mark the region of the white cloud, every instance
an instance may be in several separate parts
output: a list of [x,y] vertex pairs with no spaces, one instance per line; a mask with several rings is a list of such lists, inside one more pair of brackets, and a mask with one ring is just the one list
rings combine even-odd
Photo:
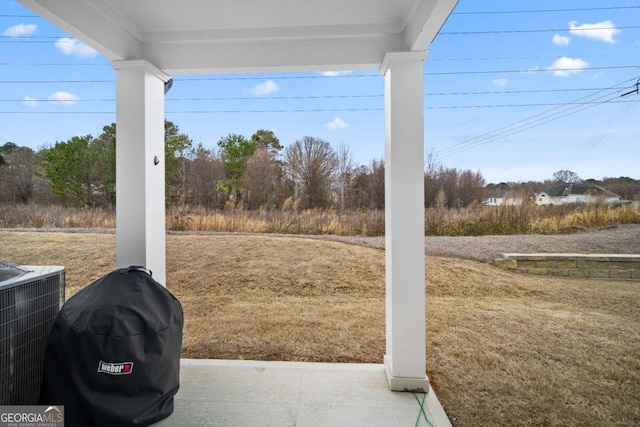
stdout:
[[321,74],[325,77],[336,77],[344,75],[351,73],[351,71],[326,71]]
[[332,131],[334,130],[347,128],[348,124],[340,118],[336,117],[333,121],[329,122],[324,125],[327,129]]
[[249,91],[252,95],[257,97],[266,96],[278,92],[280,86],[275,82],[271,80],[266,81],[258,84]]
[[505,78],[497,78],[492,81],[493,85],[499,87],[505,87],[507,84],[507,79]]
[[32,108],[36,108],[39,104],[39,102],[34,98],[29,96],[25,96],[22,101],[22,104],[27,107]]
[[585,61],[578,58],[561,57],[555,61],[551,66],[546,69],[554,74],[554,76],[565,77],[582,72],[584,68],[588,67],[588,63]]
[[37,31],[37,25],[33,24],[18,24],[8,28],[3,32],[3,36],[16,37],[28,35],[33,34]]
[[80,98],[75,95],[68,92],[63,91],[59,91],[51,94],[48,98],[49,101],[55,104],[64,105],[70,106],[75,104]]
[[72,55],[78,57],[87,58],[96,56],[100,53],[90,47],[74,38],[65,38],[67,37],[58,39],[55,43],[56,48],[61,52],[66,55]]
[[611,44],[618,42],[613,38],[617,35],[621,33],[621,30],[615,28],[615,24],[610,20],[608,20],[593,24],[585,24],[577,25],[577,21],[573,21],[569,22],[570,33],[575,36],[583,37]]
[[558,45],[569,45],[571,40],[571,38],[570,37],[558,35],[556,33],[553,38],[553,44]]

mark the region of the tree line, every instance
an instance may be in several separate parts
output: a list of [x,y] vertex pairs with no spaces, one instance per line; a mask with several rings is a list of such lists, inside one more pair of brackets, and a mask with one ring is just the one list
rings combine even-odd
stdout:
[[[375,159],[367,165],[357,165],[347,145],[341,143],[336,147],[319,138],[305,136],[284,148],[277,136],[272,131],[260,129],[249,137],[232,133],[218,140],[215,150],[195,143],[172,122],[165,120],[165,192],[167,205],[200,206],[215,210],[234,209],[332,209],[339,210],[384,209],[384,161]],[[101,135],[76,136],[36,151],[10,142],[0,146],[0,202],[19,203],[63,204],[70,206],[112,207],[115,203],[115,166],[116,124],[103,126]],[[425,160],[425,207],[462,208],[482,201],[491,189],[499,188],[531,193],[545,189],[551,182],[486,184],[480,172],[444,167],[431,153]],[[601,181],[589,180],[629,199],[640,193],[640,182],[629,178],[614,178]]]
[[[165,120],[165,192],[167,205],[182,205],[201,206],[213,209],[237,208],[250,209],[300,209],[315,208],[358,209],[362,208],[379,209],[384,207],[384,163],[375,159],[369,166],[356,166],[347,146],[343,144],[334,149],[330,143],[318,138],[305,136],[285,149],[272,131],[260,129],[249,137],[231,133],[218,141],[215,150],[195,143],[172,122]],[[70,206],[112,207],[115,203],[115,166],[116,124],[103,126],[102,133],[96,137],[89,135],[73,137],[36,151],[10,142],[0,145],[0,203],[57,203]]]

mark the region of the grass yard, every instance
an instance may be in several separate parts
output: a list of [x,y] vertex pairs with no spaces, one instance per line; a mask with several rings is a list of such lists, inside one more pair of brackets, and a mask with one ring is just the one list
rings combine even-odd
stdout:
[[[504,271],[487,264],[451,258],[427,257],[427,370],[441,402],[455,426],[510,425],[640,425],[640,283],[527,276]],[[336,242],[289,237],[234,235],[168,235],[167,240],[168,287],[182,301],[186,319],[183,353],[184,357],[211,358],[381,363],[384,352],[384,251]],[[0,259],[23,264],[59,264],[67,266],[68,296],[114,268],[114,234],[89,233],[0,232]]]

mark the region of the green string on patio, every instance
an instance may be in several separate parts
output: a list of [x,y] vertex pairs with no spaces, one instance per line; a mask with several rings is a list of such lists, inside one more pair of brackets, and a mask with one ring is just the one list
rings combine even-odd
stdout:
[[420,407],[420,411],[417,419],[415,425],[417,427],[421,417],[423,414],[425,421],[430,425],[428,426],[434,427],[427,417],[424,407],[425,402],[427,394],[423,394],[423,397],[421,402],[416,393],[414,393],[414,397],[415,397]]

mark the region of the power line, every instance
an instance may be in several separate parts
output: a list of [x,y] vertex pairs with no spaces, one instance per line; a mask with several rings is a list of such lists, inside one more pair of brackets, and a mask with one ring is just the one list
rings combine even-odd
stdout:
[[66,36],[19,36],[19,37],[7,35],[0,35],[0,39],[11,40],[17,40],[15,41],[22,40],[57,40]]
[[[541,29],[509,30],[494,30],[472,31],[439,31],[438,36],[480,35],[495,34],[509,34],[532,33],[557,32],[566,32],[604,30],[636,29],[640,28],[640,26],[621,26],[617,27],[582,28],[563,28]],[[10,36],[0,36],[0,43],[31,44],[44,43],[49,43],[53,40],[57,40],[66,36],[47,36],[31,37],[25,36],[17,38]]]
[[[23,37],[19,38],[3,39],[0,39],[0,43],[17,44],[34,44],[51,43],[51,40],[37,40],[27,39]],[[61,37],[56,37],[57,40],[62,37],[64,36],[59,36]]]
[[[489,108],[503,108],[526,107],[558,106],[578,106],[596,104],[600,104],[603,102],[571,102],[567,103],[536,103],[514,104],[496,104],[474,105],[462,105],[440,106],[426,106],[425,109],[466,109]],[[617,97],[607,101],[613,104],[622,103],[633,103],[637,101],[633,100],[626,100],[628,101],[620,100],[614,101],[613,99],[619,98]]]
[[88,115],[111,114],[115,114],[115,111],[0,111],[0,114],[15,115]]
[[[451,14],[454,15],[467,15],[490,14],[508,14],[531,13],[545,13],[564,12],[587,11],[610,10],[636,9],[640,8],[637,4],[630,6],[617,6],[603,7],[581,8],[550,9],[521,10],[501,11],[479,11],[459,12],[454,10]],[[39,15],[15,14],[0,14],[0,18],[41,18]]]
[[227,114],[260,113],[305,113],[328,112],[361,112],[380,111],[384,111],[384,108],[320,108],[316,109],[282,109],[260,110],[246,110],[242,109],[236,110],[194,110],[172,111],[168,111],[167,114]]
[[[280,76],[276,75],[246,76],[227,76],[205,77],[197,77],[187,78],[178,76],[174,78],[174,83],[180,82],[181,83],[207,81],[234,81],[257,80],[282,80],[305,79],[331,79],[381,77],[378,73],[361,74],[345,74],[336,76],[314,75],[300,75],[296,76],[284,75]],[[106,80],[0,80],[0,84],[4,83],[15,84],[28,84],[33,83],[37,84],[62,83],[115,83],[114,79]]]
[[100,83],[115,83],[115,80],[0,80],[0,84],[58,84],[60,83],[71,84]]
[[0,62],[0,66],[10,66],[14,67],[19,66],[36,66],[40,67],[45,66],[67,66],[71,67],[76,66],[109,66],[109,63],[34,63]]
[[[202,101],[260,101],[283,100],[320,100],[343,99],[379,99],[385,96],[382,94],[364,94],[362,95],[310,95],[288,96],[250,97],[196,97],[166,98],[165,102]],[[551,89],[519,90],[491,91],[457,92],[437,92],[431,93],[427,92],[423,95],[427,98],[433,96],[463,96],[498,95],[527,94],[544,93],[556,93],[615,90],[619,89],[597,87],[599,88],[585,88]],[[115,102],[116,98],[95,98],[93,99],[78,99],[73,102]],[[23,102],[25,99],[0,99],[0,102]],[[45,99],[28,99],[28,101],[37,102],[55,102],[55,100]],[[436,107],[439,108],[467,108],[467,106],[454,106],[452,107]],[[522,104],[522,106],[528,106],[541,105],[543,104]],[[517,104],[511,104],[508,106],[514,106]]]
[[[324,79],[357,78],[382,77],[377,74],[348,74],[337,76],[311,75],[295,76],[244,76],[185,78],[176,78],[173,82],[225,81],[262,80]],[[620,65],[616,66],[593,67],[573,68],[558,68],[505,70],[480,70],[458,71],[426,72],[422,74],[426,76],[449,75],[480,74],[533,73],[533,72],[580,71],[596,70],[617,69],[627,69],[640,68],[640,65]],[[114,79],[106,79],[104,80],[0,80],[0,84],[58,84],[62,83],[69,84],[102,83],[115,83]]]
[[[183,83],[189,82],[212,81],[229,81],[260,80],[281,80],[304,79],[328,79],[382,77],[378,74],[348,74],[346,75],[333,76],[315,75],[291,76],[276,76],[272,75],[250,76],[205,77],[185,78],[178,77],[174,78],[174,84],[178,82]],[[13,84],[28,84],[32,83],[36,84],[63,83],[115,83],[115,79],[106,79],[104,80],[0,80],[0,84],[4,83]]]
[[[580,108],[576,107],[571,107],[565,111],[561,111],[559,115],[544,116],[545,112],[531,117],[543,116],[531,122],[527,122],[528,119],[522,120],[511,125],[500,128],[496,131],[488,132],[478,137],[473,141],[474,138],[441,150],[442,157],[444,157],[455,154],[493,142],[513,135],[577,113],[612,100],[605,100],[598,103],[594,103]],[[563,106],[555,108],[549,111],[557,110]],[[519,124],[512,128],[514,124]]]
[[[383,111],[384,108],[320,108],[316,109],[286,109],[250,110],[246,109],[228,110],[198,110],[166,111],[165,114],[238,114],[261,113],[304,113],[327,112],[356,112],[379,111]],[[24,114],[29,115],[33,114],[37,115],[44,114],[69,115],[111,114],[115,114],[115,111],[27,111],[0,111],[0,114]]]
[[[619,99],[619,95],[603,100],[602,99],[610,95],[603,95],[598,98],[591,100],[589,104],[580,104],[580,102],[593,96],[596,94],[590,94],[568,103],[562,104],[551,109],[499,128],[493,131],[487,132],[478,136],[464,140],[449,147],[439,150],[443,157],[471,149],[512,135],[565,117],[608,102],[613,102]],[[617,88],[619,93],[626,89],[623,86],[636,79],[629,79],[610,88]]]
[[[561,110],[563,106],[559,106],[513,123],[483,134],[476,137],[470,138],[444,150],[454,151],[459,152],[485,143],[492,142],[497,138],[501,138],[526,129],[522,129],[528,126],[533,125],[542,121],[553,118],[557,110]],[[629,79],[611,87],[617,88],[619,92],[623,91],[625,85],[635,79]],[[570,107],[561,112],[562,116],[557,116],[557,118],[564,117],[569,114],[563,114],[577,109],[577,107]],[[587,99],[594,95],[586,95],[574,101],[577,102]],[[596,98],[601,99],[607,95]],[[585,107],[584,109],[591,107]],[[448,154],[454,154],[452,152]]]
[[[619,115],[613,119],[609,122],[608,129],[600,134],[600,136],[592,138],[585,146],[583,151],[579,158],[575,162],[571,169],[574,169],[582,160],[589,151],[597,146],[601,144],[610,136],[611,132],[611,126],[614,120],[618,120],[622,117]],[[636,104],[630,104],[625,107],[623,112],[627,112]]]
[[[224,109],[214,110],[210,109],[194,110],[168,110],[165,114],[237,114],[260,113],[305,113],[328,112],[357,112],[384,111],[383,107],[357,108],[340,107],[342,108],[314,108],[266,109]],[[532,107],[545,106],[558,106],[562,107],[571,106],[590,106],[599,105],[605,102],[612,103],[633,103],[638,102],[633,100],[620,100],[616,97],[605,101],[573,102],[569,103],[540,103],[518,104],[503,104],[444,106],[426,106],[425,109],[433,109],[496,108]],[[45,114],[68,115],[103,114],[114,114],[116,111],[17,111],[0,111],[0,114],[16,114],[33,115]]]
[[454,10],[451,14],[454,15],[468,15],[491,14],[508,14],[531,13],[545,13],[564,12],[587,11],[610,10],[635,9],[640,8],[640,5],[635,5],[633,6],[621,6],[605,7],[583,8],[550,9],[522,10],[500,11],[480,11],[458,12]]
[[[0,99],[0,102],[21,102],[25,101],[34,102],[57,102],[59,103],[64,101],[48,99],[36,99],[30,98],[28,99]],[[72,101],[74,103],[78,102],[115,102],[115,99],[76,99]],[[71,102],[71,101],[67,101],[67,102]]]
[[[639,29],[640,26],[613,26],[611,27],[583,28],[561,28],[539,29],[533,29],[493,30],[463,31],[439,31],[438,36],[456,35],[474,35],[497,34],[541,33],[548,32],[569,32],[603,30]],[[67,36],[25,36],[17,37],[0,35],[0,43],[49,43],[53,40],[57,40]]]
[[[251,97],[198,97],[176,98],[167,98],[164,100],[170,102],[181,101],[232,101],[243,100],[258,101],[281,100],[292,100],[327,99],[353,99],[382,98],[385,96],[381,94],[374,94],[370,95],[317,95],[289,96]],[[76,102],[115,102],[116,98],[104,98],[100,99],[80,99],[74,101]],[[0,102],[21,102],[25,99],[0,99]],[[52,101],[49,99],[29,99],[29,101],[42,102]]]
[[[551,9],[522,10],[500,11],[479,11],[459,12],[454,10],[451,14],[454,15],[468,15],[491,14],[508,14],[531,13],[545,13],[564,12],[587,11],[610,10],[639,9],[640,6],[634,5],[630,6],[618,6],[604,7],[582,8]],[[32,14],[33,15],[23,14],[0,14],[0,18],[42,18],[38,15]]]
[[576,92],[610,90],[616,90],[611,88],[571,88],[567,89],[543,89],[521,90],[488,91],[460,92],[449,92],[427,93],[424,95],[431,96],[445,96],[468,95],[490,95],[513,94],[549,93]]
[[423,75],[449,75],[472,74],[486,74],[509,73],[524,73],[545,72],[568,71],[602,70],[609,69],[619,69],[640,68],[640,65],[620,65],[618,66],[590,67],[574,68],[556,68],[534,69],[528,70],[524,69],[516,70],[483,70],[461,71],[426,72]]
[[[631,79],[611,87],[546,89],[515,90],[446,92],[425,92],[424,97],[429,98],[435,96],[472,96],[550,93],[583,92],[629,91],[619,96],[620,97],[637,92],[638,81],[632,86],[622,87],[620,86],[635,80]],[[384,94],[372,94],[318,95],[270,96],[266,97],[240,96],[210,97],[189,97],[165,98],[165,102],[174,102],[197,101],[201,102],[220,101],[264,101],[295,100],[368,99],[382,99]],[[570,103],[539,103],[467,105],[435,106],[425,106],[426,109],[443,108],[488,108],[511,107],[549,106],[579,104],[578,102]],[[77,99],[72,102],[115,102],[116,98],[90,98],[88,99]],[[30,98],[26,101],[37,102],[57,102],[49,98],[38,99]],[[11,99],[0,99],[0,102],[24,102],[26,99],[9,98]],[[634,90],[628,91],[631,87]],[[580,99],[587,98],[588,95]]]
[[612,27],[583,28],[542,29],[511,30],[497,30],[475,31],[442,31],[437,34],[440,35],[471,35],[494,34],[503,34],[526,33],[556,32],[581,31],[607,30],[626,29],[638,29],[640,26],[623,26],[617,27]]
[[576,160],[571,167],[572,170],[578,165],[589,151],[607,139],[610,134],[610,129],[600,133],[590,138],[584,146],[584,148],[581,154]]
[[[557,54],[556,56],[532,56],[510,57],[477,57],[445,58],[433,58],[430,56],[426,61],[426,63],[433,62],[458,61],[490,61],[522,60],[545,59],[551,59],[558,58]],[[616,54],[590,54],[581,56],[582,58],[603,57],[610,57],[633,56],[640,56],[640,53],[618,53]]]
[[331,79],[354,78],[382,77],[377,73],[344,74],[333,76],[322,75],[320,72],[320,75],[314,75],[290,76],[286,75],[282,76],[274,75],[268,75],[259,77],[257,76],[239,76],[217,77],[202,77],[184,78],[178,77],[174,79],[174,82],[208,81],[218,81],[241,80],[260,80],[271,79],[276,80],[299,79]]
[[593,103],[576,110],[564,112],[560,115],[542,118],[531,123],[525,123],[516,127],[494,135],[487,133],[485,138],[471,143],[467,142],[465,146],[456,146],[441,150],[442,157],[445,157],[472,149],[513,135],[548,123],[577,113],[596,106],[609,102],[611,100],[605,100],[598,103]]
[[[499,61],[522,60],[551,59],[556,59],[559,57],[558,56],[530,56],[508,57],[481,57],[439,58],[430,56],[425,63],[428,64],[432,62],[445,62],[468,61]],[[67,66],[71,67],[76,66],[102,66],[107,67],[111,65],[107,62],[101,63],[56,63],[46,62],[48,63],[34,62],[30,63],[26,62],[0,62],[0,66]],[[640,56],[640,53],[617,53],[615,54],[593,54],[581,55],[581,58],[612,57]],[[342,76],[321,76],[329,78],[344,77]],[[358,74],[358,76],[362,76],[362,74]]]

